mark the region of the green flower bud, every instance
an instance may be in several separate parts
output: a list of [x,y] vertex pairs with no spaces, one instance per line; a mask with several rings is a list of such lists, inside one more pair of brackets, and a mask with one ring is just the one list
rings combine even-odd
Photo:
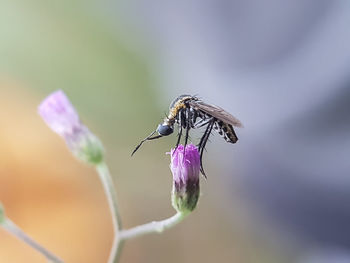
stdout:
[[79,159],[85,162],[92,164],[98,164],[102,162],[104,157],[104,150],[103,146],[101,142],[95,135],[88,131],[87,132],[83,132],[76,137],[68,138],[66,140],[68,146],[71,150],[74,155]]

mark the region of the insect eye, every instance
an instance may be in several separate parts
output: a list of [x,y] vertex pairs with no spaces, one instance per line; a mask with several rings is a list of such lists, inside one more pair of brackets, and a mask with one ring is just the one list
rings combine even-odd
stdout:
[[157,129],[158,133],[163,136],[166,136],[171,134],[172,132],[173,134],[173,129],[172,127],[168,125],[164,125],[160,124]]

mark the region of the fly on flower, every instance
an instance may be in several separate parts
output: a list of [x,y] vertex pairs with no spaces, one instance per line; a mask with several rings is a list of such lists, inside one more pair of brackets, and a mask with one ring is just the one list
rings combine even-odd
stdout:
[[[139,143],[132,153],[132,155],[138,150],[145,141],[157,139],[169,135],[173,133],[175,123],[178,127],[178,135],[176,147],[179,145],[184,129],[185,133],[184,139],[186,147],[188,141],[190,129],[195,129],[206,126],[205,131],[200,140],[198,147],[200,154],[200,168],[201,172],[205,177],[205,174],[202,163],[202,158],[204,149],[213,129],[217,132],[229,143],[236,143],[238,139],[233,127],[243,127],[240,121],[229,113],[221,108],[217,106],[205,103],[195,96],[187,95],[182,95],[178,97],[170,104],[169,113],[165,118],[162,124],[158,125],[157,129]],[[158,135],[153,136],[157,131]]]

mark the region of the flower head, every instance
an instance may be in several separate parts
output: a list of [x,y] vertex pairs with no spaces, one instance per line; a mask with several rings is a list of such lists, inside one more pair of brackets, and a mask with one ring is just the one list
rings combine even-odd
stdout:
[[76,111],[66,96],[63,91],[59,90],[50,95],[39,105],[38,109],[38,113],[52,130],[61,136],[64,136],[72,134],[81,128],[82,124]]
[[198,150],[196,146],[192,144],[190,144],[185,147],[183,145],[179,145],[176,149],[172,149],[171,154],[171,162],[170,166],[173,176],[173,180],[172,201],[173,207],[179,212],[191,212],[196,206],[197,202],[199,198],[200,189],[199,182],[200,162],[200,158]]
[[104,152],[102,144],[98,138],[92,133],[89,130],[86,126],[81,123],[79,116],[75,109],[63,91],[59,90],[50,95],[39,105],[38,110],[39,114],[50,128],[59,135],[64,138],[68,146],[75,156],[82,160],[92,164],[96,164],[102,161]]

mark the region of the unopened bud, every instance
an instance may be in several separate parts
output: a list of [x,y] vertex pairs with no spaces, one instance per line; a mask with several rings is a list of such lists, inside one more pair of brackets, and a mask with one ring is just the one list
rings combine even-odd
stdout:
[[176,149],[172,149],[171,154],[171,162],[170,166],[173,176],[172,203],[173,207],[179,212],[186,213],[190,212],[194,210],[197,204],[199,198],[200,190],[199,180],[200,166],[200,156],[197,148],[192,144],[185,146],[179,145]]
[[65,92],[59,90],[50,95],[39,105],[38,110],[39,114],[50,128],[59,135],[64,138],[69,148],[77,158],[86,162],[93,164],[98,164],[103,160],[104,152],[103,146],[100,140],[84,125],[81,122],[77,112],[64,93]]

